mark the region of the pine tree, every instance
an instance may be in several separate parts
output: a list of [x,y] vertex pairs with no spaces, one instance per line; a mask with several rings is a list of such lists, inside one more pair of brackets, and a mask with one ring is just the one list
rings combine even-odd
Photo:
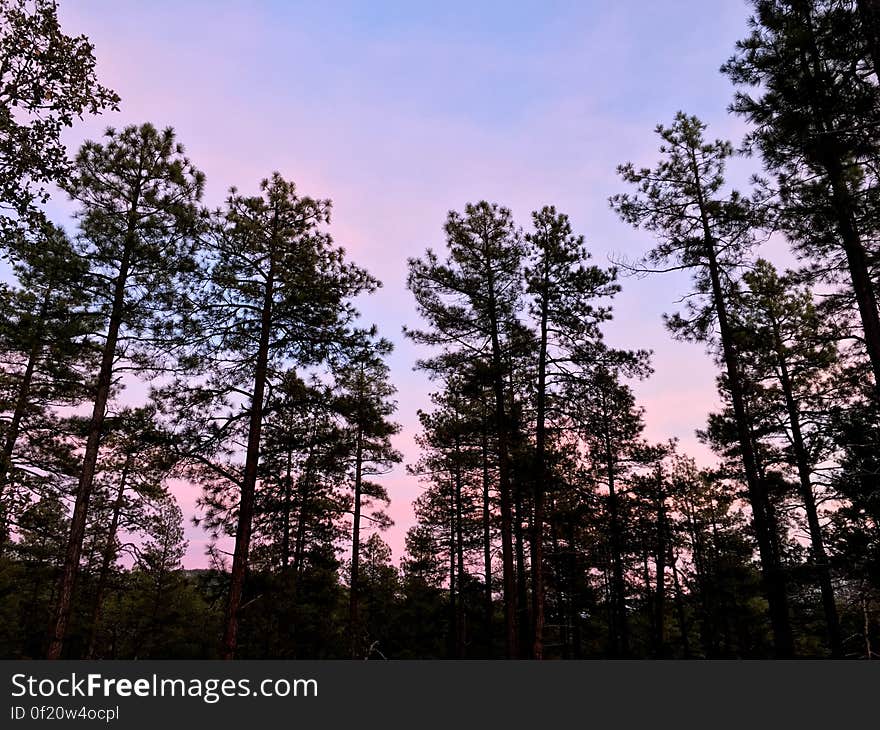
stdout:
[[441,372],[457,362],[487,361],[492,393],[500,504],[506,653],[511,659],[518,654],[513,532],[514,526],[511,462],[511,430],[507,384],[509,373],[507,369],[510,329],[521,297],[523,244],[508,209],[482,201],[466,205],[464,213],[450,212],[445,227],[449,256],[443,264],[430,248],[423,259],[410,259],[407,285],[416,300],[418,311],[430,326],[430,330],[406,330],[406,334],[418,343],[443,348],[443,353],[435,359],[423,361],[422,366],[431,371]]
[[163,509],[168,498],[165,482],[174,465],[174,450],[170,448],[168,437],[156,421],[156,409],[152,406],[137,408],[126,408],[115,414],[108,415],[95,482],[94,518],[90,527],[94,534],[98,563],[91,613],[86,658],[95,658],[105,596],[113,569],[120,554],[122,533],[142,533],[155,524],[155,508]]
[[693,303],[689,317],[673,317],[668,322],[679,336],[716,342],[716,330],[734,411],[736,427],[778,653],[781,657],[791,655],[793,648],[784,579],[774,560],[768,521],[765,488],[761,481],[751,436],[744,398],[741,368],[730,321],[727,281],[753,245],[754,216],[750,202],[735,192],[723,195],[725,162],[733,153],[731,143],[723,141],[705,142],[705,124],[680,112],[671,127],[658,126],[657,131],[664,142],[660,149],[663,158],[655,169],[637,169],[630,163],[618,168],[622,178],[638,187],[638,193],[613,196],[611,204],[626,222],[649,229],[660,241],[646,257],[646,265],[668,270],[683,269],[693,272],[695,291],[703,300]]
[[407,531],[405,553],[400,562],[401,572],[402,606],[400,614],[398,640],[404,647],[399,658],[440,658],[444,656],[443,633],[443,582],[446,569],[442,556],[442,547],[431,525],[416,524]]
[[[666,629],[667,573],[669,558],[673,551],[673,537],[671,507],[672,489],[670,475],[676,455],[676,441],[671,441],[664,444],[646,445],[635,452],[635,460],[641,464],[643,470],[632,479],[632,490],[643,552],[646,604],[651,635],[652,654],[656,657],[664,657],[668,653]],[[654,571],[654,583],[652,586],[648,566],[649,561],[653,561]]]
[[159,502],[148,527],[148,538],[139,552],[135,577],[143,584],[144,589],[140,597],[142,602],[137,611],[139,625],[133,640],[132,652],[134,656],[156,657],[156,647],[161,646],[163,633],[176,630],[177,603],[183,588],[183,579],[181,575],[182,560],[188,547],[182,526],[183,516],[179,507],[172,497],[168,496]]
[[837,351],[835,344],[840,335],[833,323],[818,310],[809,291],[795,286],[788,276],[780,276],[769,261],[758,259],[753,269],[743,274],[743,288],[734,317],[739,349],[748,365],[743,372],[749,386],[750,410],[763,413],[761,431],[765,439],[774,436],[779,439],[784,463],[795,470],[801,503],[806,514],[813,561],[821,591],[832,656],[841,656],[843,652],[830,570],[817,503],[815,476],[817,466],[832,457],[827,433],[831,430],[827,415],[838,402]]
[[391,549],[375,531],[370,537],[359,545],[359,561],[363,567],[359,590],[363,595],[366,615],[363,621],[364,645],[363,658],[368,659],[375,657],[382,659],[388,658],[381,649],[391,643],[394,631],[395,600],[399,587],[399,574],[391,563]]
[[348,500],[344,494],[345,464],[352,447],[334,409],[333,388],[315,377],[307,384],[291,370],[281,377],[269,396],[265,413],[263,448],[261,460],[261,487],[256,496],[254,536],[259,552],[254,558],[266,568],[279,569],[291,583],[291,593],[296,597],[296,589],[310,555],[324,543],[333,544],[344,538],[346,532],[339,523],[344,515]]
[[[686,589],[694,599],[693,611],[704,657],[710,658],[760,655],[764,650],[762,609],[753,609],[758,588],[751,567],[753,544],[745,529],[745,521],[736,506],[739,495],[722,473],[698,469],[693,460],[687,457],[679,457],[672,461],[669,480],[674,516],[673,535],[679,547],[673,555],[672,571],[681,589]],[[682,639],[686,640],[689,629],[683,616],[680,620]],[[688,613],[683,606],[680,615]]]
[[[362,655],[361,624],[359,615],[361,538],[362,520],[365,516],[364,509],[372,503],[390,501],[386,491],[380,484],[364,478],[386,472],[395,464],[402,460],[402,455],[393,448],[390,438],[399,432],[401,426],[389,420],[396,409],[396,403],[393,399],[396,390],[389,380],[389,370],[385,360],[393,348],[389,341],[377,338],[375,329],[365,332],[355,332],[335,368],[336,392],[335,407],[344,419],[350,444],[350,454],[352,493],[351,567],[349,585],[349,623],[352,659]],[[380,510],[367,517],[373,525],[381,529],[390,526],[390,520]]]
[[17,541],[11,546],[10,555],[23,569],[21,580],[14,583],[14,593],[19,594],[18,620],[22,637],[19,650],[24,657],[37,658],[44,649],[45,617],[55,597],[54,588],[63,565],[65,548],[69,531],[68,511],[60,490],[50,490],[45,496],[28,504],[20,512],[17,523]]
[[114,373],[121,358],[129,358],[133,369],[151,370],[174,343],[180,312],[178,284],[181,274],[194,268],[193,234],[198,222],[197,203],[203,191],[204,176],[192,166],[170,128],[160,132],[150,124],[106,131],[104,143],[88,142],[79,151],[67,190],[79,206],[80,235],[77,240],[78,254],[90,263],[89,282],[94,281],[89,307],[98,312],[103,325],[100,365],[93,391],[93,405],[71,525],[71,532],[50,633],[48,657],[56,660],[61,655],[79,563],[107,406],[114,383]]
[[835,282],[838,272],[845,272],[861,323],[864,346],[874,378],[875,393],[880,394],[880,315],[871,268],[878,252],[873,244],[877,231],[874,214],[878,201],[874,164],[880,145],[877,111],[880,107],[880,88],[864,66],[870,56],[853,1],[845,0],[755,0],[751,35],[737,44],[737,52],[722,69],[739,88],[731,108],[753,124],[747,143],[760,151],[775,188],[778,225],[788,235],[798,253],[814,258],[817,275]]
[[[323,227],[329,222],[330,202],[299,196],[294,185],[276,173],[261,183],[259,196],[245,196],[232,188],[224,210],[217,216],[202,264],[205,279],[193,299],[189,334],[190,348],[179,365],[193,376],[162,391],[168,410],[184,416],[178,426],[189,459],[199,462],[216,478],[232,485],[238,494],[236,535],[221,655],[232,659],[237,641],[238,617],[249,559],[262,441],[261,437],[267,393],[281,374],[293,367],[304,367],[324,361],[343,346],[356,313],[349,299],[375,289],[379,284],[361,268],[345,261],[345,250],[336,247]],[[235,464],[237,438],[245,444],[243,467]]]
[[535,397],[535,472],[534,511],[531,552],[532,568],[532,605],[534,624],[532,657],[540,660],[543,654],[544,593],[544,571],[543,544],[545,528],[545,486],[549,480],[547,427],[559,405],[554,402],[553,397],[573,358],[587,359],[586,351],[596,347],[601,337],[600,324],[610,318],[610,307],[595,300],[613,296],[619,289],[614,268],[608,271],[587,263],[590,256],[584,246],[583,236],[574,236],[568,217],[550,205],[532,214],[534,231],[525,236],[530,261],[525,272],[526,290],[531,297],[530,308],[538,329],[537,341],[538,357]]
[[[448,581],[449,608],[448,656],[464,658],[466,642],[466,589],[472,579],[466,567],[473,551],[486,545],[482,518],[483,477],[482,424],[467,399],[466,381],[460,373],[450,373],[444,385],[444,389],[430,397],[435,407],[431,412],[418,411],[422,432],[415,438],[421,449],[421,458],[407,469],[426,484],[426,489],[413,505],[419,525],[436,545],[437,557],[444,556]],[[491,582],[491,557],[488,562]]]
[[568,396],[575,405],[572,419],[588,452],[590,476],[593,483],[604,487],[605,493],[604,499],[608,520],[606,528],[611,570],[610,591],[611,595],[609,637],[612,656],[628,656],[631,649],[627,597],[626,518],[628,500],[625,484],[635,459],[635,453],[644,424],[642,410],[637,407],[631,389],[620,381],[621,371],[607,367],[598,367],[569,386]]
[[442,584],[445,570],[440,557],[438,544],[429,525],[418,524],[408,529],[406,537],[406,551],[401,563],[404,579],[408,582],[418,582],[425,587],[438,589]]

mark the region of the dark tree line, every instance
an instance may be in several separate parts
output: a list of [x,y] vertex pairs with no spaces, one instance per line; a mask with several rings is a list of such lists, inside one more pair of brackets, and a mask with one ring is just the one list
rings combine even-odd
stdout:
[[[505,209],[482,202],[450,215],[446,226],[448,258],[430,251],[410,263],[410,286],[428,327],[411,335],[438,353],[421,364],[441,385],[434,411],[421,417],[428,457],[417,468],[428,484],[415,533],[435,535],[437,549],[465,555],[449,562],[450,603],[475,578],[491,587],[493,570],[478,569],[478,556],[499,553],[505,655],[542,657],[549,638],[554,655],[671,656],[872,656],[875,637],[877,515],[876,418],[878,404],[876,178],[878,94],[876,9],[871,2],[755,2],[750,31],[722,70],[737,86],[731,109],[752,125],[741,152],[727,141],[708,139],[704,123],[683,113],[657,131],[662,141],[656,166],[624,165],[618,171],[631,190],[610,198],[619,217],[653,236],[657,244],[640,260],[618,265],[636,274],[689,271],[693,288],[683,294],[684,310],[664,317],[673,337],[704,343],[719,367],[718,387],[724,406],[699,434],[723,459],[716,470],[700,471],[673,444],[645,444],[641,412],[627,380],[650,374],[647,353],[609,350],[600,338],[617,272],[593,269],[565,219],[549,207],[533,214],[532,230],[522,235]],[[764,167],[748,192],[732,190],[725,177],[725,161],[737,154],[759,155]],[[772,234],[784,234],[803,266],[781,273],[759,255],[761,244]],[[481,465],[471,452],[487,432],[489,461],[481,475],[498,474],[485,501],[476,487]],[[495,526],[479,535],[472,524],[494,495],[497,499]],[[460,632],[461,620],[450,610],[450,635]],[[493,606],[487,603],[485,627],[492,628]]]
[[[110,130],[69,158],[59,135],[81,115],[116,108],[118,97],[98,83],[89,40],[63,35],[50,0],[0,0],[0,201],[2,257],[11,274],[0,290],[0,651],[5,656],[89,657],[490,658],[876,656],[880,594],[880,267],[877,158],[880,154],[880,8],[867,0],[754,0],[749,32],[721,69],[736,88],[730,110],[750,125],[742,147],[711,138],[703,121],[683,113],[658,128],[658,159],[619,167],[622,191],[609,199],[613,211],[654,241],[642,257],[602,266],[566,214],[547,204],[519,222],[505,206],[479,200],[447,215],[442,244],[408,260],[408,283],[421,323],[403,333],[423,348],[418,367],[435,385],[430,406],[418,412],[420,455],[406,470],[423,488],[398,566],[379,533],[391,525],[381,476],[400,463],[389,341],[361,322],[353,301],[380,287],[330,236],[331,202],[303,195],[292,181],[275,172],[249,194],[233,188],[219,210],[204,207],[205,178],[173,133],[148,124]],[[697,433],[718,457],[713,467],[700,466],[673,441],[649,442],[635,387],[652,373],[651,352],[606,343],[614,299],[629,276],[686,272],[681,310],[662,315],[672,338],[702,343],[718,369],[719,406]],[[193,522],[208,536],[209,569],[186,570],[185,522],[176,494],[199,493]],[[46,220],[40,205],[55,188],[77,208],[69,230]],[[737,155],[752,156],[760,171],[743,191],[729,185],[725,165]],[[787,240],[800,264],[781,272],[761,254],[770,236]]]

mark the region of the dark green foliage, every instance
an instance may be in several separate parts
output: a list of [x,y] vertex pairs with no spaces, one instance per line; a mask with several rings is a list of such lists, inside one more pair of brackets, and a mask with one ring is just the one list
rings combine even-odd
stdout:
[[753,124],[746,143],[759,151],[772,178],[767,187],[773,198],[774,223],[785,231],[796,252],[807,258],[809,274],[830,283],[846,283],[846,290],[838,299],[838,306],[860,320],[863,336],[861,352],[867,354],[876,389],[880,389],[880,316],[877,299],[876,244],[878,203],[875,164],[880,142],[878,122],[880,91],[870,63],[871,49],[853,0],[755,0],[751,34],[737,45],[737,52],[722,69],[739,88],[731,108]]
[[63,184],[71,168],[61,137],[64,130],[85,114],[97,114],[106,109],[116,109],[119,101],[117,94],[97,83],[92,45],[84,35],[74,37],[64,34],[59,25],[56,0],[0,0],[0,234],[10,234],[17,225],[39,226],[43,216],[38,204],[47,201],[49,184]]
[[90,373],[95,364],[93,345],[90,335],[96,319],[87,311],[88,297],[83,283],[88,264],[77,256],[63,231],[46,223],[29,234],[19,234],[9,255],[18,286],[0,285],[0,292],[6,316],[0,323],[0,411],[4,416],[0,429],[0,542],[5,540],[16,519],[16,505],[25,504],[59,473],[71,473],[76,467],[68,436],[56,409],[75,406],[87,398]]

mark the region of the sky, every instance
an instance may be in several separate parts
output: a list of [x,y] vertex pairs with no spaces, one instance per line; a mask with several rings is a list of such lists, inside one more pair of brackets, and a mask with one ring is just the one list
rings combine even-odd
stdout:
[[[628,228],[609,208],[608,197],[626,189],[614,170],[620,162],[650,165],[657,159],[656,123],[669,123],[679,109],[706,120],[710,135],[740,141],[746,127],[727,112],[733,88],[718,70],[746,31],[748,8],[744,0],[587,0],[572,2],[385,1],[299,3],[288,0],[73,0],[61,3],[61,24],[68,34],[85,33],[95,45],[99,78],[122,96],[121,110],[79,123],[65,138],[72,149],[105,128],[148,121],[175,129],[189,156],[207,175],[206,203],[219,206],[230,186],[254,193],[260,180],[276,170],[296,182],[300,193],[333,199],[332,234],[336,243],[385,284],[379,292],[358,302],[365,323],[375,323],[396,346],[390,362],[403,429],[395,444],[410,462],[416,459],[417,408],[428,408],[431,383],[412,367],[425,352],[402,337],[401,326],[419,324],[405,281],[407,258],[444,245],[442,226],[448,211],[484,199],[507,206],[526,228],[532,211],[550,203],[569,215],[577,233],[583,233],[596,263],[641,256],[652,244],[649,234]],[[712,457],[693,434],[717,403],[714,366],[703,346],[673,341],[663,327],[662,313],[675,311],[689,284],[686,275],[625,278],[605,335],[613,346],[653,349],[654,376],[633,386],[646,412],[646,437],[655,440],[679,437],[683,451],[708,464]],[[395,526],[384,535],[399,559],[420,486],[401,466],[382,479],[389,490]],[[203,567],[206,535],[189,525],[187,567]],[[192,515],[197,492],[179,487],[175,491],[186,516]],[[733,164],[732,179],[745,181],[757,162],[744,159]],[[65,200],[52,201],[49,214],[61,221],[71,212]]]

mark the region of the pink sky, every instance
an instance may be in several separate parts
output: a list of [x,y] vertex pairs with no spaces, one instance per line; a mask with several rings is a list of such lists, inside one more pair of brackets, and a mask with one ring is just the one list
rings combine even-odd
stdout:
[[[390,363],[404,428],[396,443],[410,461],[415,459],[416,408],[428,406],[429,382],[411,368],[421,353],[400,335],[402,324],[417,324],[412,300],[404,285],[406,257],[443,246],[442,224],[448,210],[482,198],[505,204],[524,226],[532,210],[551,203],[569,214],[600,264],[612,256],[637,257],[651,245],[650,238],[618,221],[607,205],[608,196],[622,189],[614,170],[619,162],[653,163],[657,150],[652,128],[681,109],[703,116],[714,135],[740,139],[742,124],[725,113],[732,89],[717,70],[744,31],[747,9],[741,0],[696,0],[563,3],[445,3],[429,9],[402,2],[303,4],[264,0],[125,3],[114,0],[79,0],[62,4],[61,15],[66,32],[84,32],[95,42],[101,80],[122,95],[122,111],[80,124],[68,139],[72,147],[106,126],[145,122],[173,126],[194,162],[208,174],[207,203],[218,205],[230,184],[249,192],[274,169],[295,180],[302,192],[334,200],[333,238],[385,284],[381,291],[360,303],[364,318],[397,344]],[[670,276],[624,280],[607,333],[612,345],[654,349],[655,376],[634,388],[647,411],[647,437],[656,441],[678,436],[684,450],[706,463],[712,458],[693,436],[715,404],[714,367],[701,346],[674,342],[663,329],[661,318],[687,290],[686,277]],[[402,466],[383,479],[392,497],[391,513],[397,524],[384,536],[399,558],[419,487]],[[189,526],[189,567],[204,565],[204,533]],[[192,514],[195,490],[176,490],[185,514]],[[754,162],[736,162],[734,178],[744,181]],[[60,218],[67,208],[58,200],[51,209]]]

